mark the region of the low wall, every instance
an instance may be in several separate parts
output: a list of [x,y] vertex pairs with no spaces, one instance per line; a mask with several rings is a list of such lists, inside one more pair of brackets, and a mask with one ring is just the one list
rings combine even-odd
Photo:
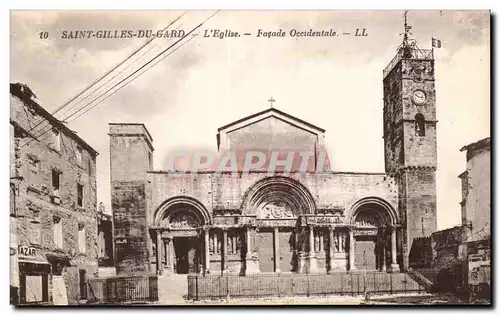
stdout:
[[131,303],[150,302],[158,300],[158,278],[155,276],[134,276],[130,277],[119,277],[97,278],[89,279],[87,283],[88,301],[90,303],[117,303],[124,302]]
[[399,273],[366,272],[368,273],[305,274],[259,274],[246,276],[226,275],[188,275],[188,299],[195,300],[229,298],[251,298],[266,297],[303,296],[349,295],[361,295],[367,293],[391,293],[424,292],[425,288],[411,278],[408,274]]

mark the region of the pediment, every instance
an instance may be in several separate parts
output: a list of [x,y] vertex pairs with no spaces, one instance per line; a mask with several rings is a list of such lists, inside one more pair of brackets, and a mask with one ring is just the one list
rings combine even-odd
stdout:
[[305,121],[293,116],[273,108],[243,118],[226,125],[218,129],[219,133],[223,132],[226,133],[230,133],[243,128],[256,124],[266,124],[272,120],[279,121],[283,123],[308,132],[317,135],[324,134],[325,130]]

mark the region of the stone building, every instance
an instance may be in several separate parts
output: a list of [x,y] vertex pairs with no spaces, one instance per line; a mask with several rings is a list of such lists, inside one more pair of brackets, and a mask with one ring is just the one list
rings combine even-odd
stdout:
[[[480,270],[489,270],[490,266],[491,252],[490,248],[491,226],[490,220],[491,216],[491,186],[490,159],[491,147],[490,138],[486,138],[463,147],[460,151],[466,151],[466,170],[458,176],[461,180],[462,187],[461,214],[462,220],[461,225],[432,233],[430,240],[433,255],[432,268],[441,273],[448,272],[448,277],[434,280],[442,287],[446,287],[451,290],[461,290],[468,289],[471,282],[471,274],[477,266],[476,272]],[[490,278],[480,280],[489,283]]]
[[483,294],[491,299],[491,185],[491,141],[489,137],[465,146],[460,151],[466,151],[466,170],[460,176],[462,183],[462,199],[461,203],[462,223],[465,232],[465,250],[467,265],[467,277],[464,277],[469,285],[485,287]]
[[10,226],[11,232],[11,288],[15,303],[50,303],[59,304],[74,303],[85,296],[84,284],[87,277],[95,274],[97,270],[96,163],[97,152],[75,133],[41,107],[36,101],[33,93],[27,86],[18,83],[10,85],[10,110],[11,144],[10,160],[11,196]]
[[462,194],[461,209],[462,225],[469,227],[466,241],[478,241],[488,239],[491,234],[491,226],[490,222],[491,216],[491,173],[490,169],[491,157],[491,142],[489,137],[463,147],[460,151],[466,151],[466,169],[459,177],[462,183]]
[[110,266],[114,265],[113,233],[113,229],[112,214],[106,213],[104,205],[101,203],[98,209],[98,246],[99,252],[98,256],[99,260],[99,266]]
[[[196,170],[153,170],[153,140],[143,123],[113,123],[109,124],[112,203],[115,227],[116,268],[118,274],[183,273],[222,273],[247,274],[275,272],[320,273],[362,270],[400,271],[408,268],[409,252],[414,239],[428,236],[436,230],[436,97],[434,85],[434,63],[432,50],[421,50],[405,42],[383,72],[384,107],[383,112],[383,134],[385,146],[385,173],[334,172],[317,166],[328,162],[324,147],[325,130],[276,109],[268,109],[219,128],[217,135],[218,152],[221,156],[233,151],[237,165],[244,164],[243,153],[259,151],[275,160],[269,164],[289,164],[289,171],[268,171],[271,165],[263,164],[256,169],[231,171],[218,169]],[[288,161],[288,152],[312,152],[305,164]]]

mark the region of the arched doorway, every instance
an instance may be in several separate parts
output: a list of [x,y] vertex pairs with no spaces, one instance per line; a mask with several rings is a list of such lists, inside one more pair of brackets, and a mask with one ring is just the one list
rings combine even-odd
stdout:
[[315,204],[312,195],[301,183],[288,177],[275,176],[262,179],[256,183],[247,191],[243,208],[245,212],[256,216],[257,228],[253,236],[253,243],[252,250],[258,258],[258,265],[260,272],[298,272],[298,255],[299,238],[297,226],[297,219],[302,215],[315,213]]
[[354,235],[353,240],[354,241],[353,248],[349,253],[354,256],[350,260],[354,265],[353,269],[387,271],[389,268],[396,269],[395,262],[395,255],[396,247],[395,230],[397,223],[397,216],[394,210],[389,204],[382,200],[377,198],[368,198],[358,202],[353,208],[351,220]]
[[167,200],[157,212],[155,218],[155,226],[156,242],[153,246],[153,252],[156,258],[157,271],[160,273],[166,269],[170,272],[181,274],[198,273],[202,271],[202,267],[205,260],[204,242],[202,236],[203,227],[209,222],[208,212],[199,202],[193,199],[185,197],[178,197]]

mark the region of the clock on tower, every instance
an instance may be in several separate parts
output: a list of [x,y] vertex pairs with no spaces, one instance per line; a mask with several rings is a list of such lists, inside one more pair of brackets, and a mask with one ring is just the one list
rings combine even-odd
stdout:
[[398,241],[403,250],[403,254],[400,258],[403,268],[408,268],[411,263],[409,256],[414,239],[421,237],[429,237],[431,233],[436,232],[436,191],[435,174],[437,166],[436,123],[436,100],[433,51],[429,49],[419,49],[415,41],[408,38],[409,28],[405,23],[405,31],[403,43],[399,48],[396,55],[383,72],[384,102],[383,116],[384,122],[385,167],[387,173],[395,177],[398,183],[399,209],[402,220],[398,236]]

